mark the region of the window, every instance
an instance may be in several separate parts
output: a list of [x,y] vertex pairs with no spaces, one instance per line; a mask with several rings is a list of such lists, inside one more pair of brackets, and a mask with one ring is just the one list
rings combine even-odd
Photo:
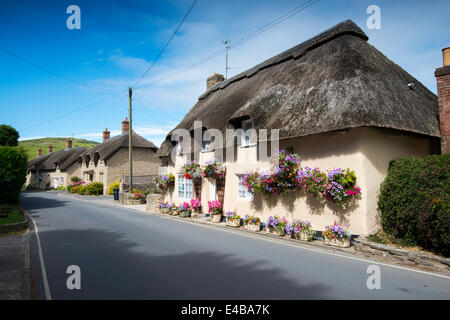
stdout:
[[250,192],[248,190],[243,183],[243,182],[245,175],[241,174],[243,175],[238,175],[238,197],[241,199],[253,200],[253,194]]
[[104,174],[103,173],[99,173],[99,180],[102,184],[104,181]]
[[159,175],[166,175],[167,173],[167,166],[160,166],[159,169]]
[[64,177],[61,176],[60,179],[60,184],[63,185],[64,183]]
[[181,199],[187,200],[191,200],[193,195],[193,185],[192,180],[187,179],[182,175],[178,175],[178,198]]
[[202,151],[210,151],[210,149],[211,141],[209,140],[205,140],[203,141],[202,142]]
[[181,144],[179,141],[176,146],[176,155],[178,156],[182,155],[182,149]]
[[251,131],[247,133],[246,131],[252,129],[252,119],[242,120],[242,130],[244,131],[244,135],[243,133],[241,141],[241,146],[246,146],[250,145]]

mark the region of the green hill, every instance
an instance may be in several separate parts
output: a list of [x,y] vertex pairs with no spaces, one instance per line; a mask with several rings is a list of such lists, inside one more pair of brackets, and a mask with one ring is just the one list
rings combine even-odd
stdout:
[[[65,148],[67,138],[39,138],[41,139],[36,139],[19,141],[19,145],[24,147],[27,151],[29,161],[37,156],[37,150],[41,147],[43,155],[47,154],[48,149],[48,145],[53,145],[53,151],[57,151]],[[78,139],[72,138],[72,148],[79,147],[87,147],[91,148],[99,144],[98,142],[85,140],[86,139]]]

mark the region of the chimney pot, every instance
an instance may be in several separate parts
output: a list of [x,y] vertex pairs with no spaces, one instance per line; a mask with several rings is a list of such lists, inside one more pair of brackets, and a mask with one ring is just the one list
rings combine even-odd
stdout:
[[443,67],[450,66],[450,47],[445,47],[447,48],[442,49],[443,55],[443,66],[445,66]]
[[40,147],[37,151],[37,156],[42,156],[42,150]]
[[211,88],[212,87],[218,83],[224,81],[225,79],[223,75],[215,73],[214,73],[209,77],[207,79],[207,89]]
[[107,128],[106,127],[104,132],[103,130],[103,142],[107,141],[110,137],[110,130],[109,132]]
[[123,134],[129,131],[129,122],[127,118],[126,117],[124,121],[122,121],[122,134]]
[[50,144],[48,147],[48,153],[54,152],[53,151],[53,146]]
[[66,147],[67,149],[72,148],[72,142],[71,138],[67,138],[66,143]]

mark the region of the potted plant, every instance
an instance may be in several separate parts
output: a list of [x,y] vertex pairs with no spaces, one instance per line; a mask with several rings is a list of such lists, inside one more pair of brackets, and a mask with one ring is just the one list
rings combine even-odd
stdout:
[[227,212],[226,215],[226,224],[229,226],[236,227],[240,227],[240,221],[241,219],[239,215],[238,215],[234,212]]
[[201,201],[197,198],[195,198],[190,200],[190,205],[192,210],[192,214],[191,217],[196,219],[201,211]]
[[220,223],[222,218],[222,205],[218,200],[214,200],[212,201],[208,201],[208,205],[209,209],[208,212],[211,216],[211,221],[215,223]]
[[328,226],[325,227],[325,231],[322,232],[322,236],[324,240],[325,244],[334,246],[343,247],[349,247],[350,245],[350,239],[351,235],[350,233],[346,228],[348,228],[348,225],[345,225],[345,230],[339,223],[335,222],[333,223],[335,224]]
[[256,232],[260,231],[260,218],[254,216],[250,216],[246,215],[243,220],[244,225],[245,225],[248,230]]
[[166,191],[170,188],[174,186],[175,180],[175,179],[174,175],[170,173],[168,176],[162,175],[159,176],[154,179],[154,183],[156,184],[158,190],[162,191],[160,192],[164,192]]
[[157,206],[161,213],[168,213],[167,206],[166,208],[167,204],[168,203],[162,202],[157,205],[159,206]]
[[285,232],[287,236],[296,239],[307,241],[311,241],[313,240],[315,235],[315,231],[311,229],[311,222],[307,221],[303,221],[299,219],[297,219],[287,224],[285,228]]
[[274,233],[283,236],[285,235],[285,230],[284,230],[287,224],[287,222],[286,218],[280,218],[277,216],[270,216],[267,221],[266,224],[266,232],[269,233]]
[[190,204],[186,202],[183,202],[178,208],[179,216],[184,218],[192,216],[191,215],[191,211]]

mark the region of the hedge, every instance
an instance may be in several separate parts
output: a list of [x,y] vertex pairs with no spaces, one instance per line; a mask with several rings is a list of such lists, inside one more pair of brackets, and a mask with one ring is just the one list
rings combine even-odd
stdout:
[[450,254],[450,154],[445,155],[432,155],[423,159],[415,158],[406,158],[395,160],[391,162],[388,174],[382,184],[378,201],[378,206],[381,212],[381,221],[384,231],[408,245],[418,245],[449,257]]
[[111,183],[108,188],[108,195],[113,195],[114,193],[114,189],[116,188],[120,188],[120,181],[115,181]]
[[26,180],[27,166],[27,155],[25,149],[21,147],[0,146],[0,203],[15,203],[18,201],[20,192]]

